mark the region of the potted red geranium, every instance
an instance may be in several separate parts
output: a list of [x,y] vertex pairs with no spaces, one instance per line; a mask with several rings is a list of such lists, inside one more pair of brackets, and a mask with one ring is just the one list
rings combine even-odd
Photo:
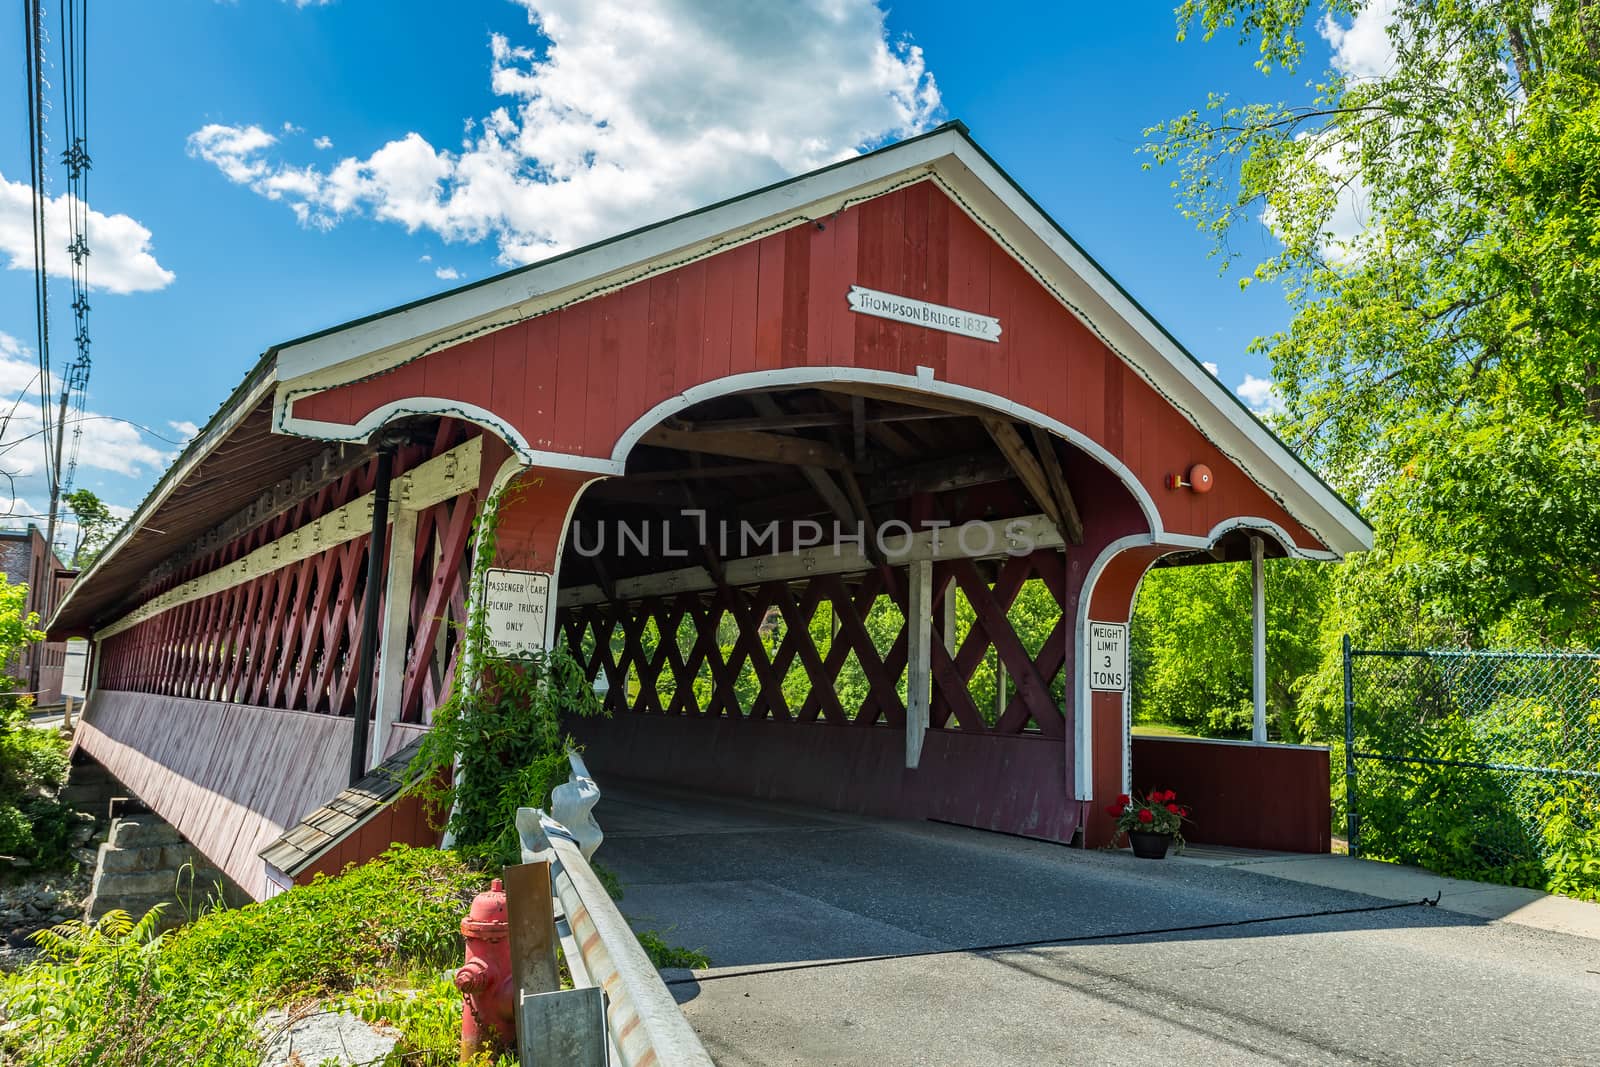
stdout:
[[1179,851],[1183,848],[1181,825],[1189,813],[1189,809],[1176,803],[1176,794],[1171,790],[1150,790],[1142,798],[1121,794],[1105,811],[1115,819],[1118,833],[1126,832],[1135,856],[1150,859],[1164,858],[1172,844],[1176,843]]

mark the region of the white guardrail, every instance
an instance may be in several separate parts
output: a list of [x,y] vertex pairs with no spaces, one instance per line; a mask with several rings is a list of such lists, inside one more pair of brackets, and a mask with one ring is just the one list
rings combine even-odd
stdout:
[[[524,1067],[560,1064],[564,1067],[710,1067],[713,1062],[589,862],[603,836],[591,812],[601,795],[580,756],[572,752],[570,781],[553,790],[551,814],[532,808],[520,808],[515,817],[524,865],[548,863],[554,929],[575,988],[540,992],[521,986],[517,1017],[519,1050]],[[510,900],[515,925],[516,902]]]

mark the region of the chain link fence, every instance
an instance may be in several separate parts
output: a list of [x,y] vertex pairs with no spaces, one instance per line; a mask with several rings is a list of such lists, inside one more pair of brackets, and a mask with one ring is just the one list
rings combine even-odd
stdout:
[[1344,641],[1346,825],[1351,853],[1415,864],[1449,875],[1550,890],[1600,900],[1600,654],[1353,649],[1348,637]]

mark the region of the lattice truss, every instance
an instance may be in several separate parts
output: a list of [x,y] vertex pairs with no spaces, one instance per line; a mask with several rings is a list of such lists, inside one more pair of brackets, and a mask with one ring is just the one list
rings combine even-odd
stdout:
[[[335,714],[352,714],[370,539],[370,532],[250,580],[164,611],[102,641],[98,684],[105,688]],[[476,494],[468,491],[419,512],[400,721],[426,722],[449,689],[466,615],[465,592],[471,569],[471,533]],[[373,491],[376,474],[375,458],[341,476],[274,518],[177,569],[142,592],[148,598],[224,566]],[[432,443],[406,446],[396,452],[396,475],[457,446],[474,429],[456,420],[442,420]]]
[[[907,644],[905,570],[881,568],[860,574],[653,598],[625,604],[603,603],[563,609],[560,626],[569,645],[616,712],[905,726]],[[1063,558],[1060,551],[1041,550],[991,563],[962,560],[934,564],[931,727],[977,732],[1063,736],[1069,631]],[[1026,642],[1012,622],[1030,616]]]

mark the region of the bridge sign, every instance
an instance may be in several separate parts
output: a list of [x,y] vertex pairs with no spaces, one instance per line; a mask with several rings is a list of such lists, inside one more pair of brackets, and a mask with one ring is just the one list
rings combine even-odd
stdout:
[[1089,663],[1091,690],[1124,692],[1127,684],[1128,647],[1127,642],[1127,625],[1096,622],[1090,621],[1090,659]]
[[542,572],[501,569],[489,569],[485,580],[486,636],[492,652],[503,657],[520,656],[546,648],[546,622],[550,591],[550,575]]

